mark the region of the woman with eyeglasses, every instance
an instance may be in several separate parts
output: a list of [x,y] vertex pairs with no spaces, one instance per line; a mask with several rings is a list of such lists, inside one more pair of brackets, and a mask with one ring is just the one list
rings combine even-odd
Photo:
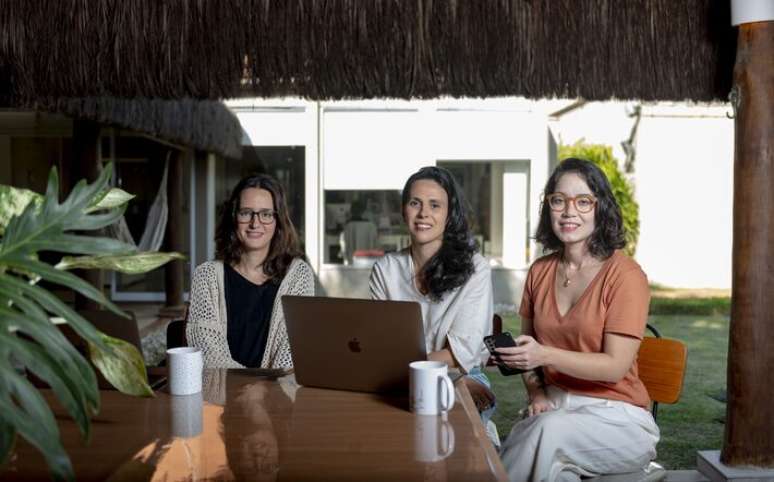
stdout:
[[620,250],[625,246],[622,216],[606,176],[596,165],[584,160],[569,158],[559,164],[546,184],[536,239],[550,253],[534,262],[527,275],[519,313],[522,319],[522,335],[515,339],[517,347],[498,349],[503,362],[511,367],[528,371],[522,376],[529,398],[524,419],[517,423],[504,443],[501,455],[510,479],[516,481],[580,480],[581,476],[633,472],[646,467],[655,456],[659,430],[649,410],[649,395],[638,376],[637,354],[646,326],[650,294],[646,276],[638,264]]
[[257,174],[243,178],[235,187],[222,209],[216,232],[216,261],[206,262],[196,268],[192,281],[189,315],[186,332],[189,345],[201,348],[204,356],[204,366],[208,368],[291,368],[292,364],[283,312],[280,300],[283,295],[314,295],[314,278],[312,269],[304,260],[295,229],[289,217],[284,190],[277,180],[267,175]]

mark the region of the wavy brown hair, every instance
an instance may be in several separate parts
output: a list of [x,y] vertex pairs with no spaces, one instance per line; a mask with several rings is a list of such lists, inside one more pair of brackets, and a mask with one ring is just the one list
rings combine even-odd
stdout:
[[279,283],[284,277],[293,259],[305,257],[299,246],[298,235],[290,219],[284,190],[281,184],[274,178],[265,174],[252,174],[242,179],[234,188],[229,198],[221,207],[215,238],[216,246],[216,258],[230,265],[238,263],[243,253],[242,244],[237,236],[236,212],[239,208],[239,204],[242,191],[248,188],[259,188],[270,192],[273,200],[273,207],[276,214],[275,222],[276,226],[267,257],[263,264],[264,273],[271,278],[272,282]]
[[624,226],[620,208],[614,196],[609,182],[603,171],[590,161],[577,158],[567,158],[558,165],[548,180],[543,192],[543,200],[540,210],[540,217],[535,237],[536,241],[542,244],[547,251],[561,251],[564,246],[554,232],[551,224],[550,209],[547,205],[547,197],[553,193],[561,176],[567,173],[575,173],[582,177],[591,190],[597,201],[595,208],[595,227],[589,240],[588,247],[591,254],[601,259],[605,259],[612,255],[614,251],[625,247]]

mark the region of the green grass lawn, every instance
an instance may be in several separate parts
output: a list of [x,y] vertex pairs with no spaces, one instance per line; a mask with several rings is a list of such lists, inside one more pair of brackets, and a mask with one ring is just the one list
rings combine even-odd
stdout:
[[[706,315],[686,314],[669,315],[659,314],[650,316],[649,321],[661,332],[662,336],[683,341],[688,346],[688,365],[681,399],[674,405],[660,405],[657,419],[661,432],[661,440],[658,445],[658,461],[668,469],[695,469],[696,450],[721,449],[724,426],[720,421],[725,415],[725,405],[709,397],[725,390],[729,319],[727,314],[710,314]],[[489,368],[488,373],[498,400],[498,408],[493,418],[503,439],[508,435],[519,410],[525,406],[526,394],[519,376],[503,377],[496,368]],[[503,316],[504,330],[516,334],[520,332],[520,321],[516,315],[511,314]],[[684,300],[703,314],[718,306],[718,302],[710,300],[704,303],[694,300]],[[692,312],[674,300],[660,306],[675,305],[677,313]]]

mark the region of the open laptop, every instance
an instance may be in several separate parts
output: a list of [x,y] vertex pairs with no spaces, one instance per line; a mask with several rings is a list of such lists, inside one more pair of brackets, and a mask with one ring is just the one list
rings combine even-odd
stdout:
[[418,303],[410,302],[298,296],[282,296],[282,301],[296,379],[299,384],[308,386],[372,392],[408,391],[408,364],[413,361],[427,359],[421,310]]

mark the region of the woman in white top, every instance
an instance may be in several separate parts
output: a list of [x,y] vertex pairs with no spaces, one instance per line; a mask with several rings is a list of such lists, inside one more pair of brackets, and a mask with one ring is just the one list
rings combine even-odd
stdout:
[[494,394],[488,389],[489,381],[479,368],[485,359],[483,337],[491,333],[491,322],[493,314],[493,299],[490,269],[485,259],[479,254],[466,217],[466,206],[462,191],[448,170],[437,167],[424,167],[410,177],[406,183],[402,193],[403,216],[411,238],[410,246],[402,251],[388,254],[375,263],[370,278],[370,289],[373,299],[381,299],[419,302],[422,310],[428,359],[444,362],[468,375],[465,381],[486,423],[494,409]]
[[196,268],[192,281],[189,317],[186,329],[188,343],[203,350],[204,366],[210,368],[232,368],[249,367],[272,368],[292,368],[292,363],[283,313],[280,301],[282,295],[314,295],[314,277],[310,266],[304,261],[295,229],[289,217],[283,188],[274,178],[259,173],[242,179],[235,187],[228,201],[224,204],[216,232],[216,261],[206,262]]

